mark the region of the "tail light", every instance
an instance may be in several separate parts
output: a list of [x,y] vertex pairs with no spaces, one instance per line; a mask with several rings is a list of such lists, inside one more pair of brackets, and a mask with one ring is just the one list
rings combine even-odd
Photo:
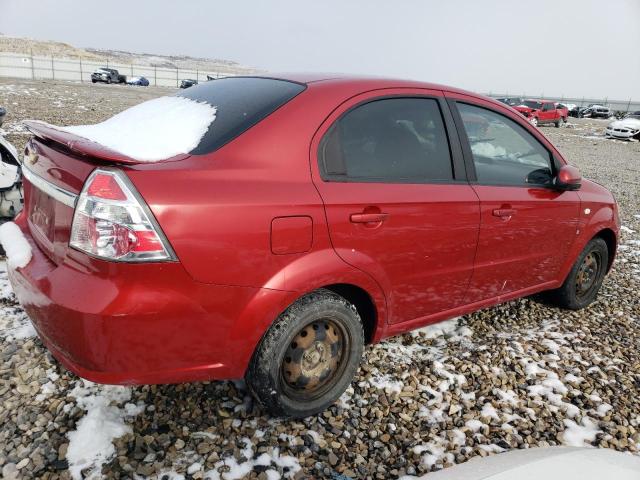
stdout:
[[107,260],[127,262],[160,261],[177,260],[174,253],[156,221],[146,204],[124,173],[118,170],[96,169],[88,178],[78,198],[74,214],[71,231],[70,246],[93,256]]

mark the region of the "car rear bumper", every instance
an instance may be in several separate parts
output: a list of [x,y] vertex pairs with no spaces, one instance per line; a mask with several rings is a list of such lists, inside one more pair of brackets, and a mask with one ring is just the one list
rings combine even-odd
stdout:
[[74,261],[75,252],[61,264],[53,263],[34,242],[22,215],[16,220],[32,247],[33,258],[26,267],[10,271],[9,277],[16,296],[31,319],[43,343],[64,366],[79,376],[99,383],[124,384],[173,383],[202,380],[239,378],[243,376],[254,349],[266,328],[291,301],[291,293],[277,290],[205,284],[194,281],[179,263],[153,263],[138,265],[91,260],[87,265]]

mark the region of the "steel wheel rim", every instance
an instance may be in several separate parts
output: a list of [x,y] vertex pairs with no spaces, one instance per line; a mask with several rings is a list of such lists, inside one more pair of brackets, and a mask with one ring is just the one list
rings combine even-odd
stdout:
[[583,298],[588,296],[597,285],[597,280],[599,276],[601,268],[601,256],[596,252],[590,252],[583,260],[577,272],[575,285],[576,287],[576,297]]
[[312,400],[321,396],[333,386],[340,377],[347,363],[347,355],[350,345],[350,338],[346,329],[337,321],[329,318],[322,318],[313,321],[301,328],[291,341],[282,359],[280,369],[282,385],[289,396],[297,399]]

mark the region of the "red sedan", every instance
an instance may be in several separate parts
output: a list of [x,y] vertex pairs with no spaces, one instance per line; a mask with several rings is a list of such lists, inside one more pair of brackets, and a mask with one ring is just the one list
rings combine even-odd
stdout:
[[33,252],[29,263],[9,272],[13,288],[47,347],[70,371],[95,382],[123,384],[167,383],[244,377],[259,402],[273,414],[301,417],[322,411],[341,395],[356,373],[364,344],[540,291],[562,308],[579,309],[593,302],[616,253],[619,223],[615,200],[604,187],[584,179],[538,130],[512,109],[486,97],[443,86],[409,81],[317,76],[239,77],[208,82],[177,94],[141,104],[99,125],[61,128],[33,121],[24,164],[25,208],[16,221]]

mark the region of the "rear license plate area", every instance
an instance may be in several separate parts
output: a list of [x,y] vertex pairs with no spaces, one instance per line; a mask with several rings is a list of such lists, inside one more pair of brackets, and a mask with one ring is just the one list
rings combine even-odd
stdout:
[[32,188],[32,193],[30,205],[29,218],[30,222],[39,234],[50,243],[54,242],[55,222],[55,200],[47,194],[36,188]]

